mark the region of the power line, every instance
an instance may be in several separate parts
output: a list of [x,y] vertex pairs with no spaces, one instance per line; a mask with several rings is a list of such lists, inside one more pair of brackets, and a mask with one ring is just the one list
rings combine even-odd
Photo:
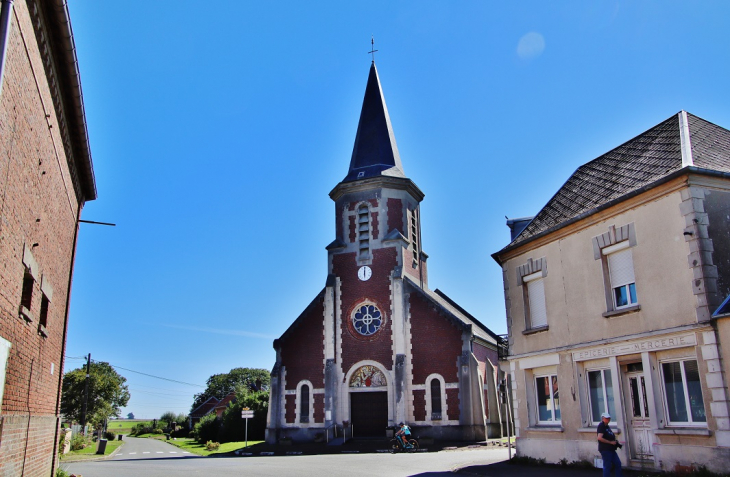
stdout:
[[[126,368],[116,365],[110,363],[106,363],[113,367],[138,374],[158,379],[176,383],[195,387],[206,388],[206,386],[195,384],[180,381],[162,377],[156,376],[150,374],[137,371]],[[93,360],[95,363],[99,361]]]

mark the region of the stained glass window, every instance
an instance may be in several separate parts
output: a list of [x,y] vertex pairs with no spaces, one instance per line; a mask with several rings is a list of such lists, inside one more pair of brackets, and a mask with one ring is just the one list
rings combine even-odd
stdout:
[[351,387],[382,387],[387,385],[386,379],[383,373],[377,367],[370,365],[365,365],[358,369],[351,377],[349,385]]
[[363,304],[356,309],[352,317],[353,326],[358,333],[364,336],[370,336],[377,332],[380,328],[383,321],[381,313],[375,305],[371,304]]

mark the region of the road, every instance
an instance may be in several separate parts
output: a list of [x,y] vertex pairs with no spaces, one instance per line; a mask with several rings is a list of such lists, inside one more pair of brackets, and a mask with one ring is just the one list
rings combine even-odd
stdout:
[[88,477],[160,477],[173,475],[177,477],[194,476],[234,476],[247,475],[279,477],[292,475],[305,477],[327,475],[365,476],[379,475],[391,477],[404,476],[432,476],[449,475],[455,470],[467,466],[489,464],[507,459],[507,450],[503,448],[484,448],[412,454],[341,454],[298,456],[266,456],[205,458],[183,453],[179,449],[164,442],[147,439],[125,438],[126,443],[113,458],[102,461],[67,464],[62,465],[63,470]]

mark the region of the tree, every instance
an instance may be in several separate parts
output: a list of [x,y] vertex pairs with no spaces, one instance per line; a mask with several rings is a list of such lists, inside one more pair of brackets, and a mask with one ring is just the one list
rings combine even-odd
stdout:
[[135,418],[133,412],[132,414],[131,412],[127,414],[127,418],[130,419],[130,420]]
[[191,412],[211,397],[222,399],[230,393],[235,391],[242,386],[252,391],[268,391],[270,384],[270,372],[264,369],[244,368],[234,368],[228,373],[216,374],[211,376],[207,381],[207,387],[205,391],[195,395],[194,402],[191,408]]
[[[112,366],[105,362],[92,362],[90,368],[89,387],[87,409],[87,421],[93,424],[98,424],[112,416],[119,416],[121,407],[126,406],[130,397],[125,378],[117,373]],[[81,421],[85,391],[86,368],[82,367],[68,372],[64,375],[62,388],[61,413],[71,420]]]

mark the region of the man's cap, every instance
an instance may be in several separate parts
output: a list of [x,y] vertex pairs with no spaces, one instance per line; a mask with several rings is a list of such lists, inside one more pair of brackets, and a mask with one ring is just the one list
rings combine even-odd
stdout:
[[601,418],[606,418],[611,419],[611,417],[609,413],[607,412],[605,412],[601,414]]

